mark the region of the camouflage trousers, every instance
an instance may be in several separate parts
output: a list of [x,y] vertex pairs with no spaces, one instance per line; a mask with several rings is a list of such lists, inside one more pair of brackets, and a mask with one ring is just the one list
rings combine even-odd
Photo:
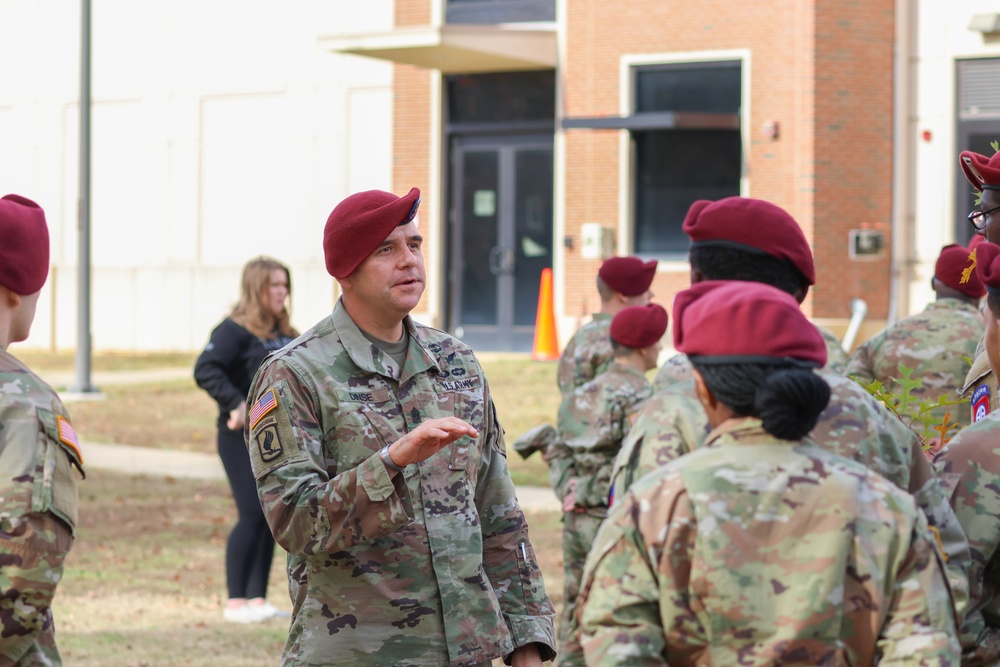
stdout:
[[564,605],[558,628],[558,640],[559,644],[557,662],[558,667],[584,667],[585,663],[583,651],[573,631],[572,619],[576,609],[586,558],[607,513],[607,508],[592,508],[584,512],[573,512],[564,514],[563,533],[564,582]]

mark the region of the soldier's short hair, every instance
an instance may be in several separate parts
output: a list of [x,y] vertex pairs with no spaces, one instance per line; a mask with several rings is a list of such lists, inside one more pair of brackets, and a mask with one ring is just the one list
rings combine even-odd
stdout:
[[757,253],[726,246],[701,246],[690,249],[689,260],[692,267],[710,280],[733,280],[757,282],[773,286],[797,298],[805,294],[809,287],[809,281],[798,269],[786,262],[769,254]]

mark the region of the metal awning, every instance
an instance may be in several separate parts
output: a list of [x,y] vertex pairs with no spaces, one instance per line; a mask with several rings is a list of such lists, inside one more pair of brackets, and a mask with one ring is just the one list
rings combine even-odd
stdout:
[[555,25],[551,23],[536,24],[448,25],[434,27],[400,28],[389,32],[321,38],[322,47],[334,52],[354,54],[439,70],[445,74],[458,74],[549,69],[556,68],[557,54]]

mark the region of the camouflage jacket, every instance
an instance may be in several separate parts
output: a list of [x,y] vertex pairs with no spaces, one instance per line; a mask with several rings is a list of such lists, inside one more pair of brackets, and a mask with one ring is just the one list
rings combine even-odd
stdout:
[[604,372],[613,363],[613,353],[610,340],[610,328],[612,316],[602,313],[594,313],[591,321],[577,330],[565,347],[558,362],[557,379],[560,391],[564,397],[574,390]]
[[54,666],[62,664],[55,642],[51,604],[75,535],[78,501],[75,465],[81,474],[83,470],[78,441],[63,404],[52,389],[11,354],[0,348],[0,565],[0,664],[24,664]]
[[[944,298],[931,303],[920,313],[898,321],[861,345],[852,353],[847,368],[847,374],[866,384],[876,380],[886,383],[892,378],[900,378],[899,365],[903,364],[912,370],[912,378],[922,380],[922,386],[911,391],[911,396],[918,399],[934,400],[945,394],[958,401],[969,366],[963,357],[974,358],[977,344],[984,332],[984,323],[981,315],[975,307],[957,299]],[[970,423],[969,409],[954,406],[942,406],[930,412],[940,422],[947,412],[951,420],[963,427]],[[916,424],[918,435],[922,432],[922,426]]]
[[[366,340],[339,301],[332,314],[263,363],[251,386],[246,438],[262,507],[275,539],[287,552],[293,616],[282,665],[471,665],[510,654],[516,647],[538,642],[544,658],[554,656],[553,614],[506,463],[505,444],[483,372],[471,350],[448,334],[404,320],[411,338],[403,369]],[[480,430],[477,439],[461,438],[425,461],[390,474],[378,452],[425,419],[458,416]]]
[[963,430],[935,456],[934,466],[951,497],[951,504],[968,537],[972,559],[970,571],[971,587],[970,600],[962,629],[964,646],[968,647],[963,665],[1000,665],[1000,489],[996,483],[1000,473],[1000,412],[992,412],[988,416]]
[[564,399],[559,409],[557,425],[558,435],[556,442],[549,446],[546,456],[553,488],[561,501],[572,489],[576,507],[582,509],[595,508],[601,510],[607,507],[612,464],[630,425],[630,417],[652,391],[644,373],[616,362],[598,377],[576,389]]
[[779,440],[765,432],[756,418],[729,420],[712,433],[705,447],[637,482],[610,512],[588,557],[577,620],[588,665],[805,665],[956,666],[960,658],[954,612],[938,554],[924,518],[911,497],[861,465],[824,451],[807,440],[798,443]]
[[962,396],[969,399],[969,417],[971,423],[976,423],[999,408],[998,399],[998,385],[997,380],[990,367],[988,356],[984,349],[980,348],[967,375],[962,391]]
[[[845,376],[822,370],[820,375],[831,387],[831,398],[809,437],[819,447],[857,462],[882,475],[901,489],[911,494],[940,538],[957,611],[962,615],[969,595],[969,547],[964,534],[947,500],[945,491],[924,454],[917,438],[906,426],[859,385]],[[695,396],[693,379],[652,395],[640,409],[617,457],[612,475],[612,496],[619,497],[640,477],[704,445],[709,432],[707,417]]]
[[[692,375],[692,367],[685,354],[677,353],[662,364],[653,381],[653,388],[654,392],[689,379]],[[838,374],[845,374],[848,358],[842,347],[841,341],[832,334],[821,327],[816,327],[825,342],[828,357],[825,369]]]

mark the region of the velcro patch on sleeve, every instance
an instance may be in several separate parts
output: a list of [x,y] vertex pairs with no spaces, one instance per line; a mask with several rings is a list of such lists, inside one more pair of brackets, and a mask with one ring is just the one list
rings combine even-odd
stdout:
[[259,423],[262,418],[277,407],[277,400],[274,389],[270,389],[257,401],[251,409],[248,416],[249,426],[252,429]]
[[70,422],[61,415],[57,415],[57,424],[59,441],[72,451],[76,456],[78,467],[82,467],[83,463],[83,458],[78,437]]

